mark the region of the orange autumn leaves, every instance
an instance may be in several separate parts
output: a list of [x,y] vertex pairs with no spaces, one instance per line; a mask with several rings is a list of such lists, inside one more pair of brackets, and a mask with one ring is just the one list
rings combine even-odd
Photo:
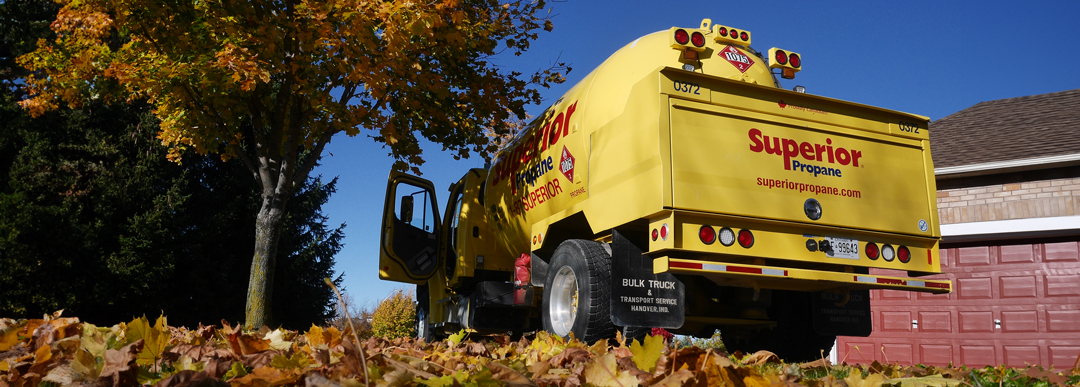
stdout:
[[[99,327],[55,314],[41,319],[25,320],[0,319],[0,386],[72,385],[77,386],[123,386],[146,385],[173,386],[270,386],[293,385],[395,387],[508,386],[603,387],[664,386],[718,387],[723,386],[955,386],[968,381],[972,371],[943,368],[873,364],[869,366],[835,366],[823,361],[788,365],[769,352],[730,355],[696,347],[676,348],[664,342],[663,336],[649,336],[643,342],[618,340],[613,346],[603,340],[590,345],[576,340],[565,341],[541,332],[531,339],[511,340],[507,335],[431,343],[409,339],[371,338],[356,345],[350,340],[351,334],[332,327],[313,326],[306,332],[264,329],[247,332],[224,321],[220,326],[200,326],[195,329],[169,326],[164,316],[152,323],[144,317],[109,327]],[[1029,380],[1063,384],[1080,380],[1080,370],[1057,373],[1031,368],[1019,374]],[[365,352],[371,380],[365,382],[359,352]]]
[[516,54],[526,51],[540,28],[551,30],[542,1],[466,2],[456,0],[371,2],[354,0],[307,1],[222,3],[218,2],[168,3],[149,1],[66,0],[52,27],[58,38],[39,41],[37,50],[18,59],[20,64],[35,72],[25,81],[32,98],[20,102],[34,117],[63,105],[79,106],[89,100],[130,101],[144,99],[153,105],[161,123],[159,139],[171,149],[169,157],[178,161],[184,148],[229,158],[285,157],[274,152],[293,152],[293,148],[318,149],[336,133],[356,135],[366,128],[377,141],[387,144],[399,167],[422,164],[417,137],[427,137],[466,157],[470,151],[492,151],[483,130],[493,128],[500,134],[508,133],[506,121],[513,115],[524,115],[524,104],[540,102],[536,87],[562,75],[549,69],[527,77],[518,72],[507,72],[491,61],[501,53]]

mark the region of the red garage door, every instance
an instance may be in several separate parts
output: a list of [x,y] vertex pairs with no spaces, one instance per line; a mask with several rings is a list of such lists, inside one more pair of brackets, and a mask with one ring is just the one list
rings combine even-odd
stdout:
[[1070,242],[981,246],[942,250],[942,264],[946,274],[926,278],[948,278],[954,282],[954,293],[939,295],[883,290],[871,291],[874,333],[869,337],[839,337],[838,342],[838,360],[850,363],[893,362],[908,364],[985,366],[992,365],[1024,366],[1030,364],[1061,369],[1072,368],[1080,355],[1080,243]]

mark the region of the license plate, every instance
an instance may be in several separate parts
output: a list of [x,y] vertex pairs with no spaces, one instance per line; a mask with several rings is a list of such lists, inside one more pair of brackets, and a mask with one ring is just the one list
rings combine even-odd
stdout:
[[859,258],[859,247],[858,240],[839,238],[828,237],[827,239],[830,243],[832,250],[831,252],[826,252],[827,256],[835,258],[853,259],[858,260]]

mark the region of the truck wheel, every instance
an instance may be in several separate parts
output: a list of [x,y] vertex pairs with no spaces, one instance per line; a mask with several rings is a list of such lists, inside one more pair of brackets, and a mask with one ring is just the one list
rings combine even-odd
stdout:
[[731,341],[723,340],[729,353],[739,349],[745,353],[752,353],[758,350],[767,350],[773,352],[786,362],[806,362],[820,359],[831,351],[835,341],[835,336],[819,335],[813,328],[810,292],[772,290],[772,304],[768,309],[768,315],[778,324],[772,329],[758,329]]
[[427,285],[417,285],[416,292],[417,303],[416,310],[416,338],[423,339],[428,343],[432,343],[436,340],[436,336],[433,331],[429,319],[430,312],[429,309],[430,298]]
[[575,338],[589,343],[614,337],[615,327],[611,319],[610,309],[611,273],[611,259],[600,243],[582,240],[568,240],[559,245],[552,258],[545,284],[542,305],[542,317],[544,329],[565,338],[572,333]]

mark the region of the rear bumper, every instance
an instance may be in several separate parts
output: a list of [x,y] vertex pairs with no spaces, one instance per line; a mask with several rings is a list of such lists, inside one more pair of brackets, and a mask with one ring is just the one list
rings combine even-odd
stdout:
[[702,276],[724,286],[732,286],[809,291],[821,291],[837,289],[889,289],[940,294],[952,292],[950,281],[916,279],[852,273],[741,264],[734,264],[666,257],[660,257],[653,260],[653,269],[656,274],[665,273]]

